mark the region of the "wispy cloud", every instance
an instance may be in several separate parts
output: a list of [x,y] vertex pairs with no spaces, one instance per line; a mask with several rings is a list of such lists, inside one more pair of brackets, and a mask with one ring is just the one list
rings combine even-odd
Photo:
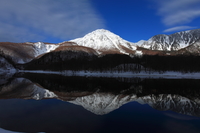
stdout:
[[92,6],[89,0],[58,0],[60,1],[52,0],[42,0],[38,1],[34,0],[0,0],[0,41],[42,41],[46,39],[45,36],[53,37],[64,40],[71,39],[82,36],[86,33],[99,28],[104,28],[104,22],[100,15],[98,14]]
[[158,5],[158,15],[162,16],[162,22],[167,26],[171,26],[169,27],[180,25],[187,24],[193,21],[195,18],[200,17],[200,10],[199,6],[200,4],[200,0],[158,0],[154,0]]
[[187,26],[178,26],[176,27],[170,28],[163,31],[164,32],[169,32],[180,31],[189,29],[193,29],[197,27]]
[[200,7],[199,9],[200,1],[198,0],[164,0],[159,0],[158,2],[157,0],[159,7],[158,12],[163,18],[163,20],[164,24],[169,25],[169,26],[179,24],[184,24],[193,21],[196,17],[200,17]]

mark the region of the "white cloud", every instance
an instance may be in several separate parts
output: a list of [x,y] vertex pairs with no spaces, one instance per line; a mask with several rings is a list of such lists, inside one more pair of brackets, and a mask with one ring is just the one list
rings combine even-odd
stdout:
[[42,0],[38,1],[34,0],[0,0],[0,41],[41,41],[46,39],[45,36],[55,37],[64,40],[71,39],[82,36],[87,33],[98,28],[104,28],[104,22],[100,15],[95,11],[90,2],[90,0],[58,0],[60,1],[52,0]]
[[180,31],[189,29],[193,29],[197,27],[185,26],[178,26],[176,27],[170,28],[163,31],[164,32],[169,32]]
[[18,27],[14,25],[6,23],[0,22],[0,39],[1,43],[3,41],[21,42],[30,41],[39,40],[37,41],[42,40],[46,39],[44,37],[37,34],[25,28]]
[[179,24],[185,24],[190,22],[194,20],[195,18],[200,17],[200,10],[199,6],[200,4],[200,0],[158,0],[160,1],[156,0],[155,1],[158,5],[158,14],[163,17],[163,23],[167,26],[171,26]]

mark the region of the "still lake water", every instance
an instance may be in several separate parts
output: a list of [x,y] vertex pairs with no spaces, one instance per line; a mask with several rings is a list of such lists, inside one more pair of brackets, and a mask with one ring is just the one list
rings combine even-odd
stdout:
[[8,75],[1,74],[0,87],[0,132],[10,133],[15,132],[36,133],[40,132],[51,133],[75,133],[79,132],[98,133],[141,133],[145,132],[164,133],[175,133],[179,132],[184,133],[200,133],[200,79],[167,79],[161,78],[157,79],[147,78],[126,78],[86,77],[64,76],[60,75],[20,73],[22,74]]

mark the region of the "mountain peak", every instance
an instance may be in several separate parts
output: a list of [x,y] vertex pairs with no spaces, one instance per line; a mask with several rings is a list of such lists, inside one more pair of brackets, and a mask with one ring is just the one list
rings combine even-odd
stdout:
[[104,29],[96,29],[98,30],[94,30],[94,31],[90,33],[100,33],[107,32],[112,33],[108,30]]
[[106,53],[117,53],[130,54],[126,51],[129,50],[131,51],[136,50],[136,46],[135,46],[131,43],[125,40],[124,40],[119,36],[107,30],[103,29],[98,29],[94,31],[85,35],[84,37],[72,40],[71,41],[76,43],[80,46],[83,46],[92,48],[96,50],[101,53],[103,52]]
[[102,29],[98,29],[96,30],[91,32],[85,35],[83,38],[90,38],[99,39],[103,39],[103,37],[104,37],[111,40],[111,39],[115,38],[123,40],[122,38],[121,38],[117,35],[113,33],[108,30]]

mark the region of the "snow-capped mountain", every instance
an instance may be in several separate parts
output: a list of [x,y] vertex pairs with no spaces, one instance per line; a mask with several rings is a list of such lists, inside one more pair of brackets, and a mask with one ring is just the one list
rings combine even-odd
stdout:
[[76,38],[78,39],[71,40],[71,42],[75,42],[76,43],[80,46],[84,46],[87,47],[92,48],[97,51],[101,54],[112,53],[130,54],[134,54],[134,53],[138,54],[142,54],[142,52],[141,51],[137,51],[137,46],[136,46],[132,43],[122,39],[122,38],[107,30],[102,29],[98,29],[88,34],[81,38]]
[[142,47],[152,50],[170,51],[176,51],[191,45],[199,44],[200,42],[200,29],[194,29],[196,30],[191,30],[179,32],[169,35],[167,35],[163,34],[154,36],[147,41],[145,41],[143,40],[136,43],[135,44]]
[[13,60],[11,61],[17,64],[23,64],[29,62],[39,56],[43,54],[47,53],[56,49],[60,45],[52,44],[46,44],[41,42],[33,43],[28,42],[24,43],[15,43],[5,42],[1,42],[0,45],[0,51],[2,55],[8,59]]

